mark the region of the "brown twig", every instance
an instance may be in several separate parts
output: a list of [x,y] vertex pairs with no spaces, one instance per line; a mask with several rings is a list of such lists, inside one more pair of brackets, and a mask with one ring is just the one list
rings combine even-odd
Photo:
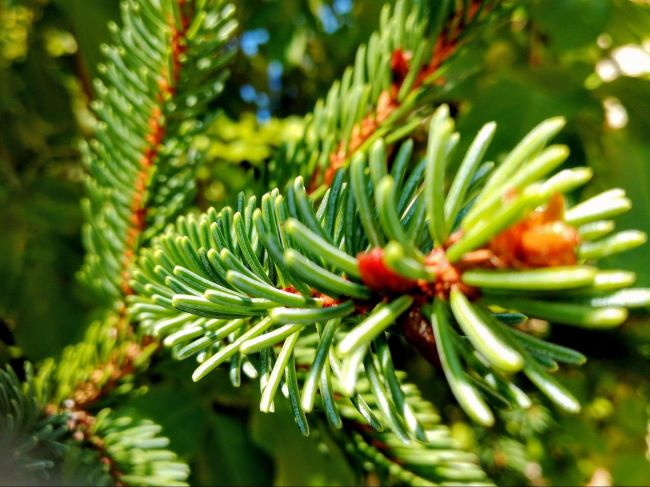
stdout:
[[181,25],[179,29],[174,19],[169,19],[171,34],[171,72],[162,74],[157,97],[157,104],[153,107],[149,120],[149,131],[145,138],[147,145],[140,160],[140,170],[136,177],[134,192],[130,206],[129,226],[127,230],[122,261],[122,269],[120,286],[125,296],[134,293],[129,283],[130,275],[130,267],[135,259],[140,237],[146,228],[149,209],[144,198],[147,187],[150,183],[150,176],[164,142],[166,131],[166,121],[163,117],[163,108],[167,98],[175,96],[182,66],[182,56],[186,50],[185,34],[189,25],[190,19],[187,13],[186,0],[178,0],[179,8],[181,12]]

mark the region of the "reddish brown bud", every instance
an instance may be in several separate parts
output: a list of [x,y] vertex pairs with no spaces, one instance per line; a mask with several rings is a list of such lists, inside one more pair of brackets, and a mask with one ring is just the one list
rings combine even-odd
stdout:
[[489,245],[490,249],[499,260],[502,267],[524,268],[529,267],[542,267],[566,265],[574,265],[577,261],[576,249],[580,242],[580,238],[576,229],[567,224],[562,220],[564,212],[564,199],[558,194],[551,199],[545,208],[533,212],[520,222],[505,230],[493,238]]
[[410,290],[417,286],[417,282],[413,280],[402,277],[391,270],[386,266],[383,259],[384,253],[383,249],[379,248],[375,248],[367,252],[362,252],[357,255],[357,259],[362,280],[371,290],[379,292],[402,292]]
[[412,57],[412,53],[403,51],[399,48],[394,50],[392,55],[391,62],[391,70],[393,77],[393,81],[400,86],[407,75],[409,70],[409,63]]

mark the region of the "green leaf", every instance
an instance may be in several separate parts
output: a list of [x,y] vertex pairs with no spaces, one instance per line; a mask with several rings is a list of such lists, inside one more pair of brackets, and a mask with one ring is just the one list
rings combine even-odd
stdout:
[[289,219],[285,224],[285,229],[290,236],[295,239],[300,245],[313,251],[323,258],[326,262],[340,270],[355,278],[359,278],[360,276],[356,259],[335,247],[318,235],[314,233],[295,219]]
[[611,307],[597,308],[587,305],[516,298],[504,298],[491,296],[485,298],[486,302],[512,309],[525,311],[528,316],[559,323],[597,329],[605,329],[619,326],[624,322],[628,315],[627,309],[620,307]]
[[543,370],[539,365],[529,361],[523,371],[529,379],[550,399],[557,405],[568,412],[575,413],[580,412],[580,405],[576,398],[566,390],[567,389],[563,386],[549,374]]
[[354,311],[354,304],[351,300],[334,306],[320,308],[277,308],[270,311],[269,316],[275,323],[283,324],[290,323],[300,323],[313,324],[317,322],[322,322],[339,317],[347,316]]
[[353,328],[337,346],[337,351],[342,355],[348,355],[352,354],[359,349],[367,347],[370,342],[384,330],[389,326],[394,323],[396,319],[410,307],[414,299],[410,296],[401,296],[387,304],[379,306],[367,317]]
[[300,330],[297,330],[285,340],[281,350],[277,357],[276,361],[266,384],[263,390],[259,409],[263,412],[269,412],[275,395],[282,379],[283,379],[284,373],[300,334]]
[[[526,162],[544,146],[548,140],[558,133],[564,126],[566,122],[563,117],[555,117],[542,121],[525,136],[492,173],[486,182],[479,196],[475,205],[465,218],[463,228],[473,225],[481,216],[485,208],[483,204],[485,199],[499,194],[502,189]],[[549,161],[554,162],[557,158],[567,157],[563,150],[558,154],[553,154]],[[545,158],[540,166],[545,166],[548,162]],[[533,166],[526,166],[527,170]]]
[[498,327],[490,320],[486,320],[486,314],[480,313],[457,288],[451,290],[450,301],[454,316],[463,330],[474,346],[497,370],[510,373],[519,371],[524,367],[524,361],[520,354],[505,341]]
[[319,266],[296,251],[292,249],[287,249],[284,253],[284,259],[288,267],[294,274],[321,291],[337,297],[341,295],[361,299],[367,299],[370,295],[369,289],[363,285],[349,281]]
[[584,364],[588,359],[581,353],[563,346],[557,345],[541,339],[532,336],[528,334],[515,329],[510,330],[522,345],[536,355],[541,355],[557,361],[578,365]]
[[593,283],[597,273],[597,268],[585,266],[565,266],[528,270],[515,270],[511,271],[491,270],[471,270],[462,274],[462,279],[467,285],[490,289],[519,290],[525,291],[538,290],[557,290],[577,288],[587,286]]
[[436,299],[434,303],[434,312],[431,321],[436,339],[436,344],[445,375],[456,398],[466,412],[472,419],[485,426],[491,426],[494,422],[494,417],[482,398],[467,377],[461,366],[452,336],[453,332],[448,322],[447,313],[444,303]]
[[636,230],[627,230],[629,231],[620,232],[601,240],[593,242],[584,242],[578,249],[578,254],[580,258],[588,260],[599,259],[630,250],[645,244],[647,240],[647,233]]
[[447,162],[447,146],[454,127],[453,122],[449,117],[449,108],[443,104],[434,114],[430,122],[426,161],[426,169],[424,187],[424,195],[430,235],[434,241],[441,245],[446,242],[448,231],[446,223],[444,207],[444,190],[445,170]]
[[461,208],[464,203],[473,178],[493,138],[496,128],[496,123],[490,122],[482,127],[469,147],[450,188],[445,203],[445,216],[448,227],[451,228]]

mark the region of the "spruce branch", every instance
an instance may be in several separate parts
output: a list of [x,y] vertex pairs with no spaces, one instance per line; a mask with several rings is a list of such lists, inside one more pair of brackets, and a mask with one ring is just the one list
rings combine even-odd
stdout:
[[[70,428],[73,432],[72,446],[89,448],[97,454],[103,471],[111,478],[111,485],[120,486],[128,486],[187,485],[186,481],[189,475],[189,466],[178,460],[176,455],[167,449],[169,442],[167,438],[160,435],[162,428],[151,421],[133,419],[130,414],[118,414],[108,409],[103,409],[95,417],[81,411],[72,414],[70,421],[74,426]],[[83,477],[74,479],[86,484],[92,479],[87,472]],[[101,485],[100,481],[93,485]]]
[[406,138],[417,128],[429,113],[432,97],[441,91],[441,87],[457,83],[459,76],[449,79],[445,76],[452,61],[470,36],[476,33],[478,25],[496,16],[493,11],[502,8],[491,0],[474,0],[467,2],[437,2],[430,4],[408,0],[400,0],[392,7],[386,4],[381,12],[379,29],[372,34],[367,44],[361,45],[356,53],[354,65],[347,69],[340,80],[335,81],[327,95],[316,103],[313,111],[306,119],[306,125],[302,142],[286,147],[271,163],[269,180],[271,184],[280,186],[296,175],[303,175],[310,192],[322,190],[331,184],[336,170],[349,164],[357,152],[368,149],[378,138],[384,138],[390,145]]
[[105,324],[97,324],[88,332],[84,343],[66,350],[57,375],[73,372],[77,381],[73,387],[69,377],[57,377],[59,391],[52,398],[56,407],[69,399],[76,409],[95,402],[134,370],[133,362],[142,362],[150,354],[151,346],[131,337],[132,332],[125,313],[123,296],[131,293],[128,282],[132,262],[140,245],[158,232],[191,199],[194,182],[194,168],[200,155],[190,148],[190,137],[203,128],[205,108],[221,90],[228,72],[225,66],[233,52],[225,45],[237,25],[232,5],[220,0],[201,2],[181,0],[159,2],[126,0],[121,3],[123,26],[110,25],[116,45],[103,47],[108,61],[100,67],[105,78],[96,81],[98,99],[92,103],[97,116],[96,137],[84,147],[90,175],[88,179],[87,222],[84,232],[87,249],[86,261],[80,275],[89,286],[104,295],[116,309],[115,316],[107,315]]
[[[150,357],[160,346],[151,340],[137,341],[124,337],[131,333],[116,323],[125,318],[109,314],[105,320],[94,322],[87,330],[81,342],[66,347],[58,360],[51,358],[40,364],[37,372],[29,381],[32,393],[47,416],[52,418],[63,417],[65,455],[58,461],[60,470],[57,475],[58,481],[68,481],[91,485],[133,485],[127,480],[130,473],[143,468],[155,468],[154,464],[147,466],[127,463],[124,469],[114,455],[121,450],[114,450],[103,435],[108,430],[100,426],[106,423],[105,416],[115,416],[106,407],[96,416],[102,405],[115,404],[118,400],[132,393],[136,386],[134,376],[147,368]],[[139,485],[161,485],[158,481],[148,484],[139,481]]]
[[103,47],[107,60],[100,68],[104,78],[96,81],[97,100],[92,103],[97,119],[94,139],[83,147],[90,175],[87,181],[88,198],[84,203],[87,223],[83,233],[87,251],[86,260],[80,278],[112,305],[131,292],[128,283],[131,265],[140,245],[161,230],[187,203],[193,195],[194,169],[201,155],[190,149],[190,136],[202,128],[205,108],[222,89],[224,80],[228,73],[224,66],[232,54],[225,44],[237,25],[233,18],[234,8],[224,1],[195,2],[166,0],[161,2],[125,0],[121,3],[123,27],[111,25],[116,45]]
[[2,479],[3,485],[44,483],[61,484],[71,482],[82,485],[185,485],[189,472],[187,465],[179,461],[173,452],[166,450],[170,440],[160,435],[162,428],[149,420],[134,420],[129,413],[118,414],[105,407],[95,415],[79,408],[62,411],[44,403],[47,385],[42,377],[35,377],[30,365],[26,364],[27,379],[22,383],[10,367],[0,372],[0,440]]
[[[633,230],[614,233],[614,218],[632,205],[622,190],[611,190],[567,209],[565,197],[592,177],[589,168],[559,169],[568,157],[567,147],[547,144],[565,123],[560,118],[548,119],[535,128],[497,165],[483,161],[496,127],[487,123],[472,142],[455,175],[446,174],[460,138],[446,105],[431,116],[426,154],[418,160],[409,134],[424,121],[453,56],[494,1],[439,2],[428,10],[418,2],[401,1],[382,12],[380,30],[358,51],[355,64],[316,107],[300,144],[286,147],[271,164],[269,179],[278,187],[258,198],[241,196],[235,206],[178,219],[174,227],[161,231],[190,201],[199,154],[190,149],[190,137],[202,129],[208,105],[222,88],[230,52],[225,43],[236,25],[231,6],[219,0],[123,0],[123,28],[113,27],[116,45],[105,49],[104,77],[96,83],[96,138],[84,147],[89,171],[84,237],[88,253],[80,277],[112,307],[104,319],[90,326],[83,342],[65,350],[61,361],[49,360],[23,385],[11,372],[0,374],[0,426],[25,467],[45,476],[55,460],[88,465],[98,484],[173,485],[185,483],[189,469],[171,453],[159,426],[103,407],[134,387],[131,375],[144,369],[160,338],[177,359],[196,358],[195,382],[227,363],[232,384],[238,387],[243,375],[260,381],[260,411],[272,412],[280,394],[289,400],[298,427],[307,436],[310,414],[319,409],[353,454],[367,458],[394,482],[411,484],[490,483],[474,454],[461,450],[433,407],[393,364],[391,348],[406,345],[388,337],[395,333],[441,367],[451,390],[470,418],[487,427],[495,423],[493,408],[529,408],[532,401],[516,381],[520,372],[561,409],[576,413],[581,405],[552,375],[562,363],[580,365],[587,359],[580,353],[529,334],[523,324],[530,317],[586,328],[611,328],[624,322],[630,309],[650,305],[650,290],[633,288],[633,272],[599,270],[597,260],[645,243],[646,234]],[[135,335],[131,322],[140,322],[147,341]]]
[[[491,173],[478,169],[493,126],[489,124],[476,137],[448,191],[443,187],[452,146],[458,142],[448,110],[444,105],[432,116],[426,157],[420,161],[409,161],[412,144],[407,142],[391,164],[383,139],[355,157],[348,169],[340,169],[323,198],[308,193],[300,176],[288,185],[283,195],[276,188],[258,200],[241,198],[236,208],[213,209],[198,217],[184,217],[144,252],[132,283],[136,295],[130,297],[130,311],[148,333],[162,337],[178,359],[196,356],[199,364],[192,378],[199,380],[222,364],[229,363],[234,378],[243,373],[260,379],[263,411],[271,411],[273,399],[283,380],[301,430],[307,431],[305,414],[313,409],[317,378],[329,373],[330,379],[319,384],[328,417],[336,424],[337,403],[326,400],[339,394],[350,399],[363,423],[387,428],[404,441],[417,437],[417,426],[398,408],[400,388],[378,358],[377,343],[394,324],[416,331],[404,336],[423,336],[424,347],[434,347],[451,388],[468,415],[481,424],[491,425],[495,419],[487,401],[527,408],[531,399],[513,383],[513,375],[521,372],[559,407],[575,413],[580,405],[548,372],[557,369],[557,362],[580,363],[585,359],[578,353],[519,332],[516,326],[530,316],[568,325],[598,328],[617,326],[627,318],[627,307],[646,306],[650,300],[650,290],[625,290],[633,279],[632,274],[597,270],[595,259],[585,259],[580,231],[577,227],[610,216],[624,196],[619,189],[565,210],[564,194],[587,183],[592,173],[585,167],[556,171],[569,155],[565,147],[545,144],[563,127],[562,119],[550,119],[535,127]],[[603,245],[602,257],[644,243],[645,236],[638,232],[626,245]],[[302,390],[296,381],[296,366],[306,361],[309,367]],[[365,401],[359,389],[369,382],[373,401]]]

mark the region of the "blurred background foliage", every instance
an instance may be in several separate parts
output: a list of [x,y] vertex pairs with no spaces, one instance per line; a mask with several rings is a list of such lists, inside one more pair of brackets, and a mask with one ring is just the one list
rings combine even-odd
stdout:
[[[90,129],[88,106],[101,43],[107,40],[107,22],[117,20],[118,0],[0,0],[0,364],[42,360],[79,339],[88,320],[89,300],[74,280],[83,256],[79,236],[83,169],[77,148]],[[511,16],[470,47],[464,58],[462,81],[439,95],[454,107],[461,132],[473,132],[487,120],[496,120],[500,128],[490,149],[494,155],[513,146],[538,120],[560,113],[569,119],[561,141],[571,146],[573,164],[591,164],[597,175],[588,193],[613,185],[624,187],[634,202],[634,210],[623,218],[620,225],[650,231],[650,3],[646,0],[518,0]],[[542,400],[528,411],[506,414],[497,429],[487,431],[468,424],[449,396],[439,371],[417,358],[405,356],[399,359],[442,412],[458,438],[479,448],[485,466],[498,484],[642,485],[650,483],[649,441],[650,333],[647,320],[634,315],[621,330],[591,334],[557,328],[553,340],[573,346],[591,357],[587,366],[563,373],[563,380],[579,393],[585,407],[578,417],[557,416]],[[352,0],[236,0],[242,27],[232,75],[209,129],[194,142],[207,156],[200,173],[196,209],[229,203],[239,190],[252,188],[270,154],[282,141],[299,137],[303,116],[352,60],[357,45],[365,41],[377,22],[381,2]],[[205,484],[350,485],[356,477],[345,456],[329,436],[302,438],[283,410],[271,418],[246,407],[252,388],[232,389],[222,371],[200,384],[188,384],[186,364],[158,362],[148,378],[147,391],[121,406],[160,421],[175,450],[193,466],[193,484]],[[639,284],[650,287],[650,252],[645,248],[624,254],[625,266],[637,271]],[[608,264],[622,265],[615,257]],[[368,475],[369,485],[378,480]]]

